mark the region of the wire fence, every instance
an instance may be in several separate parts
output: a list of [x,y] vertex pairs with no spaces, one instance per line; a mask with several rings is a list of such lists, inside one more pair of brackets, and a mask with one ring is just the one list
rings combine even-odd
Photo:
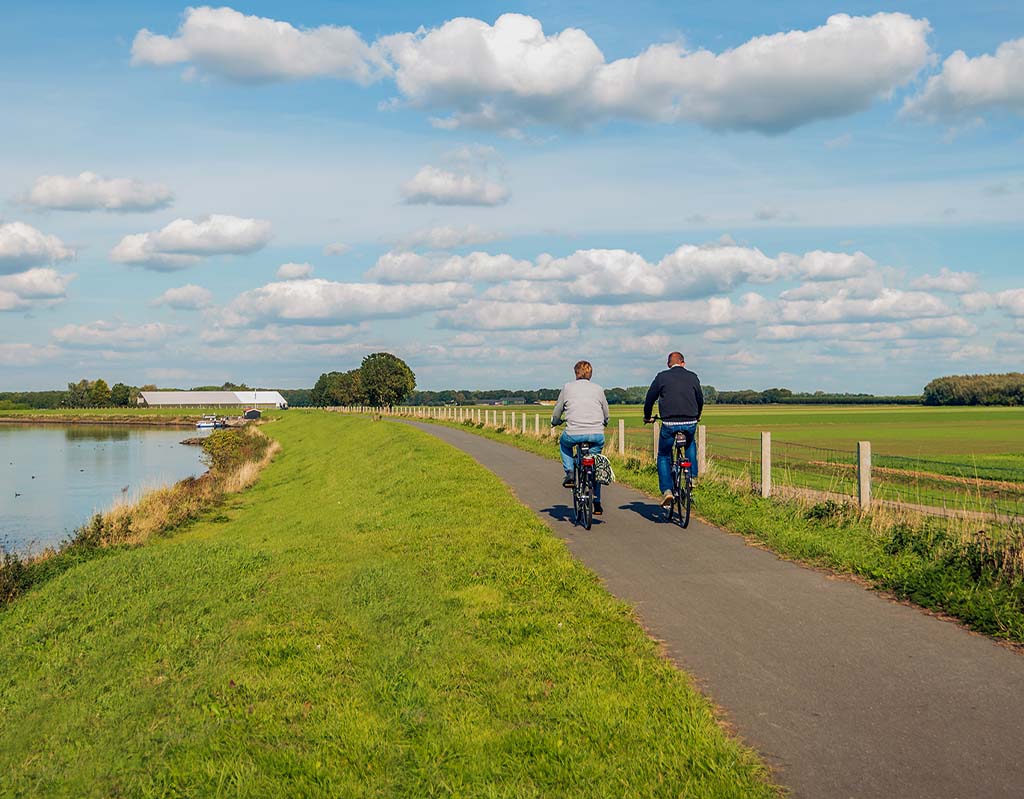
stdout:
[[[1019,466],[982,461],[954,453],[941,459],[875,453],[866,469],[871,502],[933,513],[1024,523],[1024,458]],[[856,450],[771,439],[768,461],[770,493],[855,502],[862,499],[861,468]],[[704,473],[742,482],[757,491],[764,483],[761,437],[722,432],[706,430]],[[450,408],[440,409],[402,408],[383,412],[475,424],[515,433],[547,437],[558,434],[549,428],[547,414],[488,409]],[[632,425],[621,427],[615,419],[606,436],[606,452],[619,453],[642,464],[654,465],[657,428]],[[997,456],[998,461],[1015,460],[1012,456]],[[337,409],[353,413],[361,409]]]

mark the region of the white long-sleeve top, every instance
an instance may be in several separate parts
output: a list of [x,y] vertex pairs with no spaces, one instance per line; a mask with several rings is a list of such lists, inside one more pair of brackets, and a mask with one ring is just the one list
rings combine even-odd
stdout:
[[609,419],[609,409],[603,387],[587,379],[578,379],[563,386],[552,414],[552,425],[558,425],[564,418],[566,422],[566,432],[571,435],[582,435],[599,433],[603,434]]

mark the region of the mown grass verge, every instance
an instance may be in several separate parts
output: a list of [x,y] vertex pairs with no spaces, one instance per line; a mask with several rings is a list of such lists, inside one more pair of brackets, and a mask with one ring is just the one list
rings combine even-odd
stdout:
[[75,530],[68,540],[35,556],[25,556],[0,550],[0,607],[29,590],[81,563],[110,554],[114,549],[142,545],[158,535],[167,535],[198,519],[222,503],[225,497],[245,489],[254,482],[259,472],[279,450],[279,445],[253,426],[239,429],[215,431],[203,441],[204,458],[209,468],[206,474],[147,492],[137,501],[120,503],[104,513],[95,514],[89,522]]
[[[957,519],[898,512],[885,507],[867,514],[848,504],[759,497],[741,480],[702,478],[695,496],[695,512],[706,521],[759,542],[785,557],[856,577],[928,609],[952,615],[979,632],[1017,643],[1024,643],[1024,530]],[[452,423],[427,420],[498,440],[552,459],[558,459],[557,439],[542,439],[467,423]],[[659,493],[656,469],[636,458],[621,459],[609,452],[619,481],[657,497]]]
[[631,615],[497,479],[467,457],[420,431],[338,415],[302,414],[276,421],[271,430],[284,449],[250,490],[235,498],[222,520],[203,520],[185,533],[82,564],[0,611],[0,793],[37,796],[428,797],[768,797],[777,795],[758,759],[722,733],[706,700],[658,652]]

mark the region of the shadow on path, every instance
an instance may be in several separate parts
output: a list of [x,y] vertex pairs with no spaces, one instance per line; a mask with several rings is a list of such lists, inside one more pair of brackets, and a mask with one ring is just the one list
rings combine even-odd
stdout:
[[[559,522],[566,522],[570,524],[574,524],[575,516],[572,508],[566,505],[555,505],[537,510],[536,512]],[[593,526],[597,526],[603,523],[601,517],[595,516],[593,520]]]
[[659,504],[635,500],[634,501],[618,506],[618,509],[632,512],[637,514],[649,521],[656,523],[662,523],[665,519],[665,511]]

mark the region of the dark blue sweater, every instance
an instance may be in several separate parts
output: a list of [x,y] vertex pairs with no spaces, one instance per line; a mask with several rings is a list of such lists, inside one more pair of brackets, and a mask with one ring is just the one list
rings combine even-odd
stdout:
[[656,376],[647,393],[644,405],[644,418],[650,420],[655,400],[659,405],[659,415],[662,420],[670,422],[691,421],[699,419],[704,405],[703,392],[697,375],[682,366],[675,366],[662,371]]

